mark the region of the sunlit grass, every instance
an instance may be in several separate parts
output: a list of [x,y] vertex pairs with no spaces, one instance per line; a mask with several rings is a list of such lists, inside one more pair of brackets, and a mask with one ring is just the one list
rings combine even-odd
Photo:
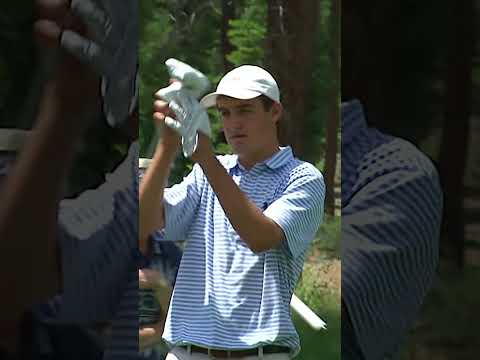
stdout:
[[300,281],[295,292],[299,298],[327,323],[327,330],[315,331],[298,316],[293,313],[293,319],[300,336],[302,348],[297,360],[315,360],[319,359],[336,360],[341,359],[341,326],[340,295],[341,291],[340,266],[340,247],[341,225],[339,217],[327,217],[321,227],[314,241]]

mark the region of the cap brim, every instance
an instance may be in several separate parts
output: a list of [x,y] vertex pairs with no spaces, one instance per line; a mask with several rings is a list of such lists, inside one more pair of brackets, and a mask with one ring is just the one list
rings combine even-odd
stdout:
[[219,92],[214,92],[206,95],[200,100],[200,104],[207,108],[211,107],[216,106],[216,101],[218,96],[221,95],[237,99],[246,100],[252,99],[257,97],[261,95],[261,93],[257,91],[248,90],[242,89],[243,90],[238,90]]

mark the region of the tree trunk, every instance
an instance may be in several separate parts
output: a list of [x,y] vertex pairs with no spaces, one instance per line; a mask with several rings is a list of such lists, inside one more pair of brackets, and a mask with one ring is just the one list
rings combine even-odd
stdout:
[[304,143],[309,140],[306,136],[305,125],[306,121],[308,92],[312,75],[314,39],[319,10],[319,0],[307,0],[298,2],[283,0],[268,0],[268,9],[266,51],[266,65],[276,79],[280,88],[282,101],[285,111],[284,116],[279,127],[280,141],[282,145],[291,145],[296,156],[303,157],[305,149]]
[[470,112],[471,112],[472,80],[473,32],[473,1],[467,1],[452,2],[453,33],[450,39],[449,48],[449,58],[446,76],[446,95],[445,114],[442,143],[440,157],[440,171],[444,194],[444,234],[442,246],[442,251],[444,255],[455,259],[460,268],[464,266],[464,227],[463,214],[464,174],[466,162]]
[[224,73],[228,72],[233,68],[233,64],[227,60],[227,55],[234,49],[228,37],[229,23],[230,20],[235,18],[235,4],[233,0],[222,0],[222,13],[221,36],[221,42],[222,60],[224,68]]

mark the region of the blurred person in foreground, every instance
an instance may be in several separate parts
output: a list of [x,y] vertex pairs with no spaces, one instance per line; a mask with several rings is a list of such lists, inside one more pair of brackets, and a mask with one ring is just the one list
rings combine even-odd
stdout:
[[[2,182],[0,212],[0,237],[3,248],[2,268],[4,292],[10,294],[2,311],[2,346],[6,352],[23,359],[78,358],[84,359],[113,358],[132,359],[138,357],[138,268],[146,261],[138,249],[138,145],[135,141],[138,133],[138,103],[135,97],[137,64],[137,5],[135,1],[126,1],[120,12],[112,7],[113,2],[105,1],[101,10],[96,1],[73,1],[37,0],[38,18],[34,25],[35,37],[41,47],[53,49],[57,55],[51,76],[44,86],[36,121],[19,154],[15,152],[2,153],[2,176],[9,174]],[[92,121],[98,120],[101,114],[111,126],[121,129],[132,140],[127,156],[100,187],[84,192],[76,198],[61,201],[64,181],[72,164],[75,148]],[[118,47],[119,35],[124,40]]]
[[[384,111],[386,102],[396,102],[398,98],[391,98],[401,87],[398,82],[391,82],[389,77],[385,78],[370,76],[381,69],[390,69],[398,79],[405,76],[398,67],[393,67],[393,59],[377,44],[380,37],[393,35],[388,30],[398,31],[398,24],[387,17],[382,18],[385,29],[368,21],[368,16],[392,4],[388,2],[368,9],[362,4],[350,1],[344,5],[342,51],[342,166],[342,360],[386,360],[398,356],[416,320],[425,297],[434,282],[439,258],[439,242],[443,202],[443,196],[438,173],[432,161],[411,143],[404,139],[386,134],[390,118]],[[401,103],[402,111],[414,110]],[[399,12],[387,12],[396,18]],[[367,31],[367,23],[371,28],[372,32]]]

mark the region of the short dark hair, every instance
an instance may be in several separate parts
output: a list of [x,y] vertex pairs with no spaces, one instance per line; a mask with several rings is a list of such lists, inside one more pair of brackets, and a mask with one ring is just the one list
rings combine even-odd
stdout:
[[263,104],[264,110],[267,111],[271,110],[272,107],[275,101],[271,99],[265,95],[261,94],[260,97],[259,97]]

